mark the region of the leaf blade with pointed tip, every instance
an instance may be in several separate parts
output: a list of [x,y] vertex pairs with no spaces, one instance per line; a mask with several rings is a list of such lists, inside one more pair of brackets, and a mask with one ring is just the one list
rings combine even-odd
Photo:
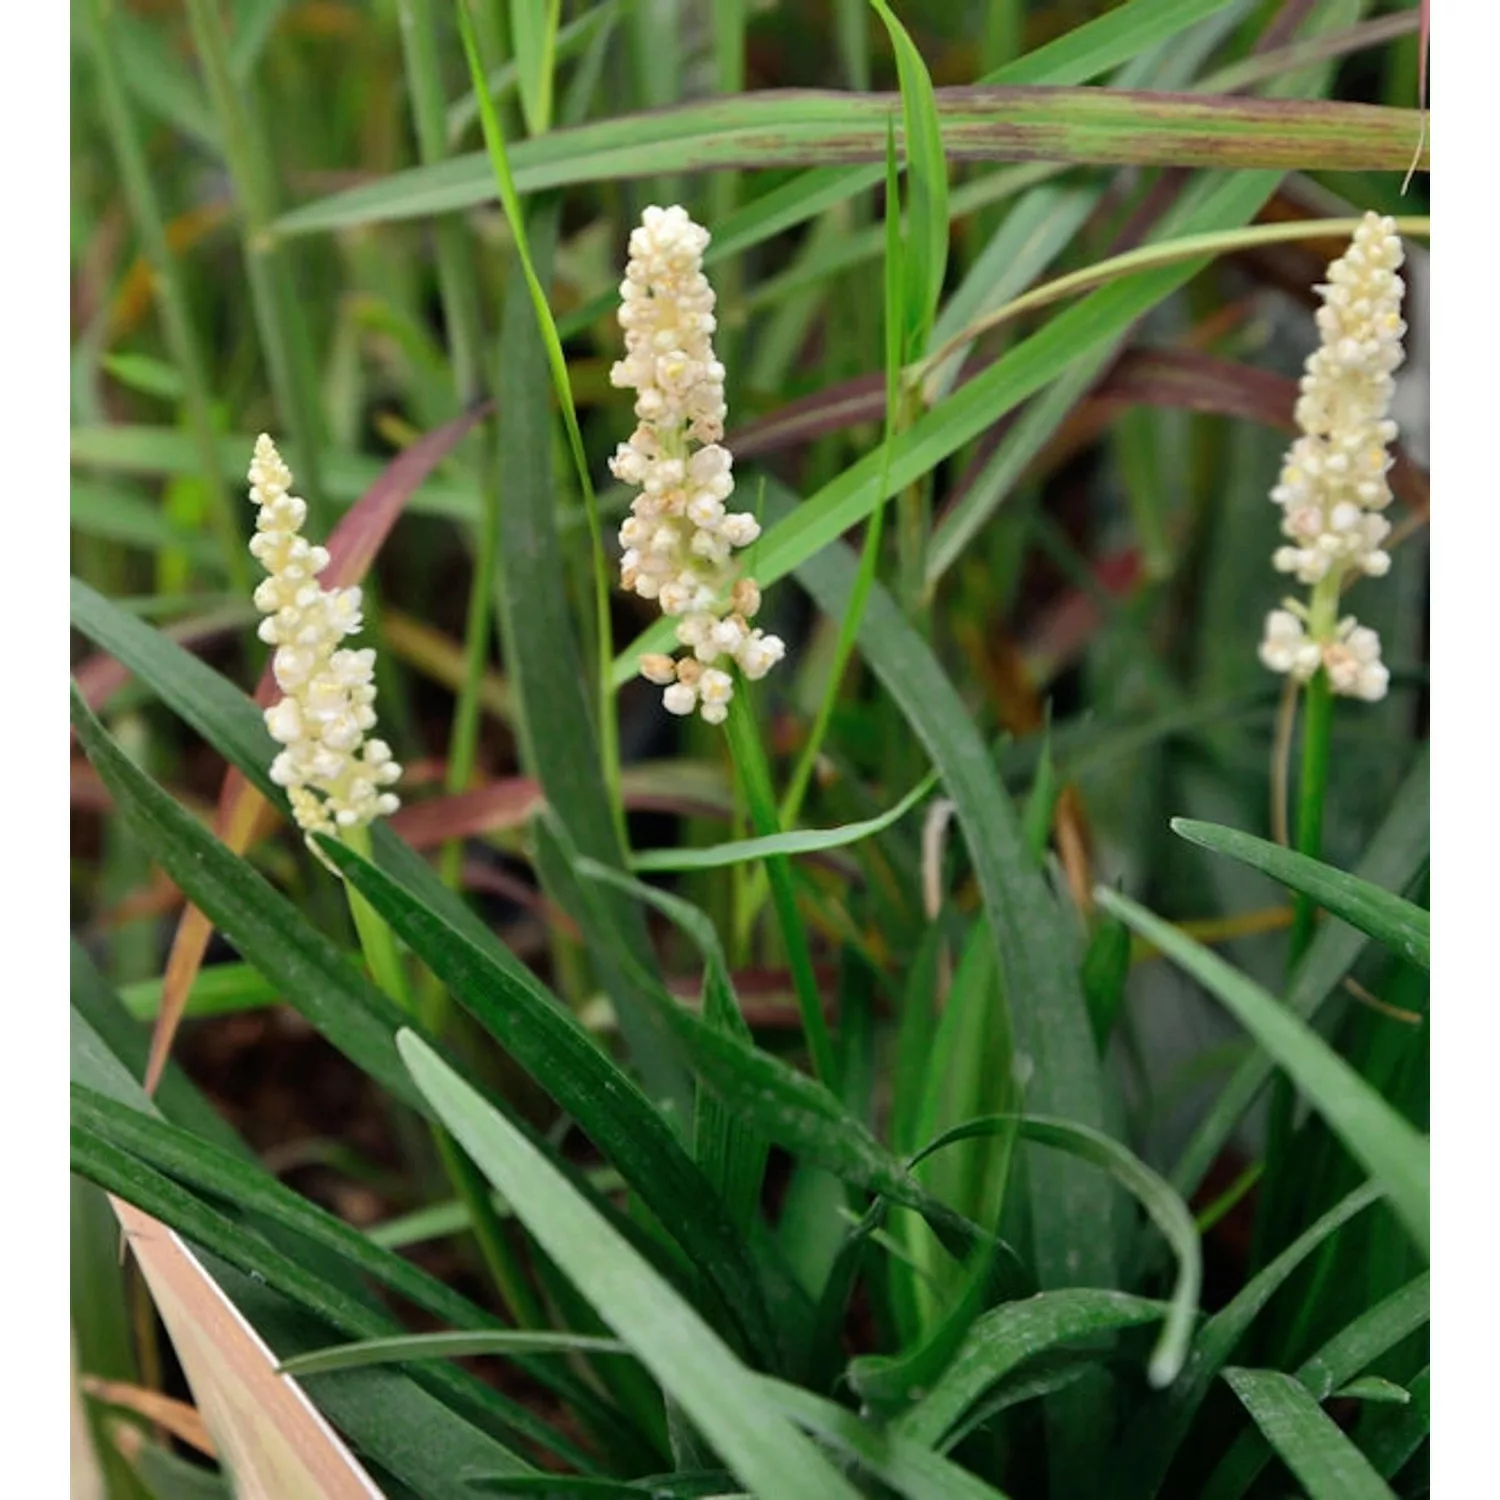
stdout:
[[1173,832],[1188,841],[1246,864],[1293,890],[1313,898],[1320,905],[1425,970],[1430,970],[1430,916],[1421,908],[1373,884],[1320,861],[1232,828],[1185,818],[1173,818],[1170,823]]
[[698,848],[649,850],[631,855],[631,867],[638,872],[674,872],[724,867],[763,858],[815,852],[844,847],[887,829],[918,804],[937,782],[935,772],[885,812],[873,818],[828,829],[801,829]]
[[791,1500],[855,1500],[855,1493],[826,1459],[765,1400],[751,1373],[617,1232],[597,1215],[535,1147],[467,1085],[414,1033],[403,1032],[397,1044],[416,1086],[534,1236],[609,1326],[630,1346],[743,1480],[762,1492]]
[[1355,1158],[1385,1187],[1395,1211],[1425,1255],[1429,1247],[1430,1173],[1428,1141],[1389,1105],[1352,1067],[1277,999],[1217,956],[1132,901],[1101,887],[1096,899],[1195,978],[1228,1008],[1276,1063],[1290,1075]]

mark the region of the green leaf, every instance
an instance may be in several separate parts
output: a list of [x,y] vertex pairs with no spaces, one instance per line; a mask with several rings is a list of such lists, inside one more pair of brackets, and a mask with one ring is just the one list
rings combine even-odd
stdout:
[[[944,155],[959,159],[1297,170],[1405,169],[1418,135],[1416,111],[1367,105],[1236,99],[1095,89],[1021,87],[990,92],[964,87],[935,90]],[[579,184],[726,167],[777,167],[866,163],[883,159],[886,122],[896,101],[889,95],[789,89],[755,92],[593,122],[518,143],[510,155],[515,188],[522,195]],[[478,152],[411,169],[291,210],[274,223],[274,234],[283,237],[455,212],[495,201],[496,189],[486,156]]]
[[70,487],[69,527],[83,535],[92,536],[153,552],[168,548],[180,548],[196,565],[219,573],[223,555],[216,541],[201,531],[189,529],[176,523],[163,509],[130,490],[116,485],[108,486],[74,478]]
[[950,1252],[960,1259],[985,1240],[979,1228],[929,1193],[896,1157],[886,1150],[828,1088],[736,1036],[718,1030],[680,1006],[659,1001],[661,1022],[675,1034],[702,1080],[742,1117],[751,1121],[772,1141],[856,1185],[924,1215]]
[[183,387],[182,378],[174,365],[145,355],[124,352],[100,356],[100,366],[122,384],[133,390],[174,402],[181,398]]
[[[253,965],[241,963],[216,963],[201,969],[189,993],[183,1017],[202,1017],[234,1013],[271,1006],[280,1002],[280,989],[265,979]],[[119,999],[131,1016],[140,1021],[151,1021],[159,1013],[164,977],[158,977],[121,987]]]
[[[213,1209],[174,1182],[97,1135],[85,1123],[75,1124],[72,1136],[72,1169],[168,1225],[193,1243],[216,1254],[326,1321],[349,1338],[366,1338],[399,1333],[399,1325],[341,1287],[335,1287],[253,1232]],[[494,1420],[586,1469],[593,1467],[586,1455],[523,1408],[463,1372],[432,1365],[412,1375],[417,1384],[443,1396],[471,1420]],[[521,1472],[531,1467],[491,1438],[495,1466]]]
[[1006,1500],[1001,1493],[933,1451],[929,1446],[911,1441],[890,1429],[878,1432],[847,1409],[794,1386],[764,1378],[760,1383],[769,1400],[800,1426],[843,1453],[888,1486],[912,1500]]
[[1309,1500],[1395,1500],[1395,1495],[1356,1446],[1324,1412],[1298,1379],[1282,1372],[1233,1368],[1224,1371],[1225,1378],[1270,1444],[1309,1493]]
[[[757,1216],[767,1153],[766,1141],[710,1090],[699,1089],[694,1112],[694,1151],[696,1160],[719,1193],[740,1232],[748,1233]],[[705,912],[688,902],[586,857],[579,857],[575,867],[580,876],[604,883],[653,907],[682,929],[699,949],[704,961],[702,1013],[705,1026],[752,1046],[753,1039],[734,990],[727,960],[713,923]]]
[[869,0],[889,35],[898,71],[907,170],[909,231],[904,278],[907,297],[904,346],[915,349],[924,344],[943,288],[948,250],[948,183],[942,129],[932,82],[923,59],[905,29],[884,0]]
[[1344,1198],[1299,1235],[1285,1250],[1247,1282],[1228,1304],[1205,1322],[1191,1345],[1186,1364],[1176,1380],[1141,1413],[1129,1432],[1117,1468],[1122,1477],[1119,1493],[1125,1497],[1155,1496],[1173,1458],[1213,1382],[1256,1317],[1285,1282],[1307,1258],[1356,1215],[1381,1199],[1380,1188],[1368,1183]]
[[1430,1367],[1426,1367],[1409,1384],[1410,1403],[1393,1413],[1387,1412],[1370,1415],[1368,1438],[1360,1431],[1361,1445],[1375,1468],[1385,1478],[1390,1479],[1400,1472],[1428,1435],[1430,1427]]
[[1070,1122],[1028,1114],[1000,1116],[968,1121],[947,1131],[926,1146],[912,1159],[912,1165],[957,1141],[1018,1129],[1023,1138],[1066,1152],[1107,1171],[1139,1201],[1168,1242],[1178,1262],[1178,1274],[1160,1338],[1148,1366],[1148,1379],[1153,1386],[1169,1385],[1182,1369],[1197,1308],[1202,1272],[1199,1239],[1192,1213],[1172,1187],[1124,1146],[1102,1132]]
[[605,1055],[582,1025],[517,961],[503,964],[420,898],[404,875],[375,867],[344,846],[326,839],[320,841],[329,858],[448,988],[450,992],[574,1120],[631,1185],[686,1254],[700,1285],[713,1294],[719,1320],[742,1333],[751,1348],[767,1359],[774,1350],[761,1288],[746,1249],[722,1203],[659,1113],[632,1080]]
[[410,1334],[361,1341],[298,1354],[280,1363],[280,1373],[296,1376],[375,1364],[457,1358],[479,1355],[512,1356],[545,1353],[628,1354],[627,1346],[614,1339],[549,1330],[496,1329],[485,1332]]
[[647,850],[631,855],[631,868],[641,872],[682,871],[730,866],[757,859],[822,851],[847,846],[887,829],[919,803],[934,787],[938,775],[933,772],[888,810],[874,818],[827,829],[803,829],[698,848]]
[[[1356,1318],[1295,1372],[1295,1378],[1315,1402],[1321,1402],[1396,1345],[1427,1324],[1430,1314],[1430,1273],[1424,1273]],[[1265,1440],[1255,1431],[1241,1434],[1215,1470],[1203,1492],[1203,1500],[1238,1500],[1251,1486],[1269,1458]]]
[[[545,300],[528,264],[518,265],[509,279],[497,381],[499,412],[498,453],[505,498],[500,507],[496,601],[509,680],[518,702],[524,761],[582,853],[623,869],[625,853],[608,777],[618,770],[616,752],[606,752],[610,720],[601,719],[569,606],[552,470],[551,411],[547,378],[549,355],[564,387],[567,378],[555,332],[528,298],[529,291],[544,314]],[[634,985],[608,983],[632,1059],[651,1095],[687,1110],[687,1084],[674,1062],[660,1054]],[[615,969],[617,952],[649,966],[651,949],[637,911],[611,895],[597,914],[598,928],[588,935],[594,963]],[[557,217],[555,207],[536,217],[532,232],[539,264],[549,267]],[[609,650],[604,604],[596,630],[598,650]],[[552,892],[566,908],[566,892]]]
[[1358,1400],[1373,1404],[1405,1406],[1411,1402],[1411,1394],[1403,1387],[1378,1376],[1365,1376],[1348,1383],[1333,1393],[1336,1398]]
[[[149,1032],[134,1021],[77,941],[70,940],[70,1004],[102,1049],[113,1056],[133,1083],[144,1075],[150,1046]],[[161,1116],[221,1150],[246,1159],[253,1154],[175,1062],[169,1059],[153,1096],[148,1099],[138,1085],[123,1101]]]
[[403,1032],[397,1044],[418,1088],[540,1244],[606,1322],[635,1353],[747,1485],[788,1500],[854,1500],[855,1492],[811,1444],[772,1407],[752,1374],[706,1324],[604,1219],[600,1218],[534,1146],[466,1084],[415,1033]]
[[699,1500],[756,1500],[753,1496],[736,1488],[733,1476],[721,1471],[717,1473],[672,1474],[631,1482],[597,1479],[581,1479],[552,1475],[505,1476],[474,1475],[468,1479],[475,1493],[530,1496],[540,1500]]
[[1105,1289],[1072,1288],[1039,1293],[1034,1297],[995,1308],[976,1319],[953,1360],[933,1387],[893,1424],[893,1431],[918,1444],[940,1448],[966,1412],[990,1389],[1031,1358],[1076,1340],[1159,1321],[1169,1312],[1168,1304]]
[[125,823],[179,888],[327,1039],[394,1096],[421,1107],[395,1053],[394,1032],[403,1019],[393,1002],[363,979],[340,950],[308,924],[294,904],[275,891],[255,870],[228,850],[131,762],[86,706],[75,686],[72,690],[72,720],[80,742],[110,792]]
[[[1100,1070],[1073,954],[1075,939],[1071,924],[1026,851],[1012,805],[969,710],[928,645],[909,626],[886,590],[873,586],[858,641],[864,658],[901,710],[940,776],[966,840],[1010,1006],[1016,1050],[1034,1063],[1027,1102],[1037,1113],[1074,1119],[1087,1126],[1102,1125]],[[1031,1212],[1038,1279],[1044,1287],[1076,1281],[1111,1282],[1114,1276],[1108,1188],[1086,1171],[1070,1163],[1060,1164],[1044,1183],[1033,1182]],[[840,619],[854,581],[857,561],[845,546],[829,547],[799,567],[799,579],[826,616]],[[766,509],[771,515],[788,516],[792,503],[777,486],[766,484]]]
[[[790,864],[784,855],[772,852],[765,858],[765,872],[793,983],[804,1036],[814,1076],[832,1089],[837,1087],[836,1059],[812,960],[806,928],[798,905]],[[736,777],[752,826],[762,840],[780,838],[780,814],[773,790],[770,769],[746,683],[731,701],[725,730]]]
[[[179,477],[201,475],[203,462],[200,448],[187,430],[124,423],[71,428],[69,438],[72,464],[127,474]],[[377,482],[388,465],[382,461],[349,452],[327,451],[322,456],[322,477],[328,499],[346,506],[355,502]],[[468,484],[429,475],[414,493],[408,507],[412,512],[439,515],[470,522],[478,519],[473,484]],[[242,480],[248,454],[254,450],[255,433],[218,436],[213,444],[222,476]],[[303,466],[294,444],[279,445],[284,458],[297,473]]]
[[[1390,809],[1355,872],[1360,878],[1383,888],[1405,887],[1427,862],[1429,847],[1429,753],[1424,747],[1391,804]],[[1171,1176],[1183,1196],[1191,1196],[1277,1065],[1264,1051],[1258,1051],[1222,1086]],[[1292,977],[1286,1004],[1287,1011],[1305,1020],[1311,1020],[1365,947],[1365,936],[1340,924],[1324,923]]]
[[1276,998],[1214,954],[1129,899],[1102,888],[1095,893],[1101,905],[1118,916],[1202,984],[1231,1011],[1278,1066],[1283,1067],[1352,1154],[1384,1187],[1396,1212],[1424,1254],[1429,1247],[1429,1143],[1309,1027]]
[[1182,818],[1171,819],[1172,830],[1186,840],[1244,863],[1306,896],[1425,970],[1430,970],[1430,917],[1427,911],[1371,883],[1312,858],[1231,828]]
[[[323,1412],[365,1455],[422,1500],[473,1500],[473,1491],[464,1476],[471,1472],[528,1473],[536,1471],[455,1410],[452,1402],[429,1393],[415,1372],[373,1367],[308,1377],[305,1389]],[[245,1272],[206,1250],[200,1256],[204,1266],[274,1352],[284,1355],[325,1345],[341,1331],[324,1318],[314,1316],[258,1278],[255,1268]]]
[[1117,918],[1105,917],[1097,922],[1082,960],[1081,979],[1096,1045],[1102,1056],[1108,1046],[1123,999],[1130,968],[1131,946],[1129,931]]
[[538,137],[548,130],[551,121],[555,56],[560,16],[560,0],[513,0],[509,7],[522,107],[528,133]]

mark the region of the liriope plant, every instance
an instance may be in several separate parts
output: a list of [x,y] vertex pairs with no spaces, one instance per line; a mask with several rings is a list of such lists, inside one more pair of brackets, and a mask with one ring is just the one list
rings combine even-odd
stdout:
[[[693,7],[458,6],[460,56],[438,7],[404,1],[350,76],[402,64],[425,163],[265,222],[273,164],[254,181],[262,119],[314,151],[319,111],[259,93],[308,39],[295,6],[271,33],[193,13],[211,94],[133,84],[114,51],[173,78],[169,32],[89,12],[112,85],[105,130],[140,111],[233,155],[247,254],[270,253],[277,356],[326,373],[322,412],[278,375],[223,448],[248,475],[261,582],[244,597],[214,485],[108,507],[81,474],[72,621],[93,650],[74,670],[75,797],[106,831],[71,966],[75,1325],[91,1430],[113,1495],[268,1494],[867,1497],[1370,1496],[1423,1493],[1427,1427],[1426,752],[1409,713],[1422,677],[1408,615],[1426,485],[1390,417],[1424,218],[1387,215],[1411,113],[1324,103],[1330,59],[1371,40],[1338,5],[1291,7],[1260,46],[1222,0],[1131,0],[1025,54],[1027,6],[996,6],[977,46],[990,92],[934,88],[922,54],[953,20],[940,6],[839,6],[839,67],[863,87],[889,54],[898,95],[744,93],[748,42],[787,17],[714,6],[714,76],[741,94],[659,111],[692,83]],[[1318,340],[1300,385],[1272,373],[1255,326],[1201,311],[1267,248],[1343,242],[1293,335]],[[225,1010],[251,1025],[292,1008],[270,1064],[290,1127],[223,1101],[256,1075],[204,1065]],[[1243,543],[1270,490],[1284,533],[1272,567],[1305,588],[1266,617],[1258,658],[1290,684],[1278,717],[1250,640],[1213,623],[1265,613],[1267,548]],[[173,427],[123,429],[83,412],[74,451],[97,468],[177,462]],[[187,902],[230,948],[158,962],[128,926],[147,903]],[[173,628],[167,582],[223,574],[224,658]],[[337,249],[359,297],[289,302],[295,274],[329,275],[312,233],[369,224]],[[1262,838],[1266,785],[1284,783],[1295,709],[1304,720],[1293,839]],[[119,1268],[117,1202],[187,1376],[162,1371],[149,1305]],[[1188,985],[1232,1032],[1226,1047],[1187,1045],[1159,1020]],[[1286,165],[1353,170],[1364,214],[1294,183],[1255,225]],[[210,822],[175,719],[232,768]],[[131,527],[154,548],[147,598],[97,542]],[[137,353],[109,367],[145,401],[180,389],[163,360]],[[403,414],[376,417],[391,463],[362,458],[361,401],[399,388]],[[443,214],[438,239],[385,237],[384,216]],[[160,1415],[201,1451],[191,1460],[121,1414]],[[184,408],[194,465],[205,451],[205,392]],[[447,50],[475,87],[444,109]],[[471,600],[450,584],[473,529]],[[1267,95],[1219,108],[1214,78]],[[242,397],[243,359],[209,372]],[[254,699],[235,673],[270,656]],[[1274,427],[1297,432],[1275,478]],[[311,518],[291,473],[316,475]],[[1268,1133],[1252,1108],[1274,1081]]]

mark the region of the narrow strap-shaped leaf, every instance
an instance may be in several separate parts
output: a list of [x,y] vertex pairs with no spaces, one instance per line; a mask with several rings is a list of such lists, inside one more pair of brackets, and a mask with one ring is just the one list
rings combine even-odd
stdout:
[[775,1405],[799,1425],[851,1459],[908,1500],[1005,1500],[1004,1495],[966,1470],[947,1460],[926,1444],[913,1441],[896,1432],[875,1430],[846,1408],[781,1381],[762,1379],[761,1385]]
[[913,1157],[912,1165],[957,1141],[1018,1130],[1023,1138],[1058,1149],[1103,1169],[1136,1197],[1168,1242],[1178,1262],[1178,1274],[1161,1335],[1148,1367],[1148,1378],[1155,1387],[1171,1383],[1182,1368],[1197,1307],[1202,1275],[1200,1240],[1190,1210],[1168,1182],[1143,1163],[1128,1148],[1105,1133],[1067,1121],[1026,1114],[996,1116],[968,1121],[942,1133]]
[[[945,155],[962,160],[1055,161],[1217,168],[1393,170],[1407,166],[1418,131],[1416,111],[1374,105],[1229,98],[1103,89],[964,86],[934,90]],[[727,166],[777,167],[868,163],[883,158],[886,124],[900,100],[888,94],[778,88],[596,121],[519,143],[510,154],[516,191],[522,195],[565,186]],[[474,153],[410,169],[292,210],[274,223],[276,234],[290,236],[450,212],[494,201],[496,190],[485,154]]]
[[699,848],[650,850],[634,853],[629,860],[633,869],[640,872],[676,872],[730,866],[764,858],[822,851],[847,846],[889,828],[929,794],[937,779],[935,773],[926,778],[889,809],[873,818],[826,829],[798,829],[751,839],[738,840]]
[[1313,1030],[1273,996],[1216,955],[1126,897],[1101,887],[1096,893],[1099,903],[1149,940],[1219,999],[1307,1096],[1353,1156],[1382,1183],[1398,1216],[1425,1254],[1429,1243],[1429,1143]]
[[[758,1207],[767,1154],[766,1140],[710,1090],[700,1090],[694,1112],[694,1155],[708,1177],[720,1191],[735,1223],[748,1233]],[[701,952],[705,964],[702,1012],[705,1025],[753,1046],[753,1039],[734,990],[728,963],[713,923],[705,912],[686,901],[595,861],[579,858],[576,867],[580,876],[609,885],[655,908],[684,931]]]
[[943,288],[948,246],[947,168],[935,93],[926,65],[907,31],[884,0],[868,0],[888,33],[896,59],[907,164],[908,215],[911,228],[906,257],[906,291],[905,328],[910,342],[918,348],[925,340]]
[[354,1342],[296,1355],[280,1363],[283,1374],[301,1375],[375,1364],[494,1355],[511,1358],[540,1353],[628,1354],[627,1346],[615,1339],[546,1330],[495,1329],[485,1332],[410,1334]]
[[[75,1084],[72,1093],[73,1123],[198,1192],[211,1195],[331,1250],[348,1273],[368,1275],[440,1320],[467,1331],[495,1331],[498,1321],[455,1291],[280,1183],[260,1166],[243,1162],[173,1127]],[[525,1361],[525,1346],[520,1347],[523,1362],[542,1383],[577,1405],[588,1417],[608,1430],[618,1428],[618,1420],[587,1387],[558,1365]]]
[[1256,1317],[1286,1280],[1314,1251],[1360,1212],[1381,1199],[1379,1186],[1367,1183],[1327,1211],[1252,1279],[1198,1330],[1179,1378],[1138,1415],[1127,1435],[1118,1466],[1121,1500],[1136,1500],[1156,1493],[1177,1450],[1213,1382]]
[[1170,822],[1173,831],[1186,840],[1244,863],[1298,892],[1313,898],[1318,904],[1379,941],[1407,960],[1430,970],[1430,916],[1425,910],[1390,892],[1320,861],[1233,828],[1177,817]]
[[761,1290],[750,1258],[722,1203],[662,1117],[636,1084],[605,1055],[577,1020],[522,968],[504,968],[449,922],[421,902],[404,879],[371,865],[346,847],[326,838],[320,843],[329,858],[446,985],[450,992],[573,1118],[604,1155],[613,1162],[684,1251],[704,1287],[713,1289],[717,1316],[743,1333],[763,1356],[773,1349]]
[[548,1254],[686,1412],[740,1478],[759,1492],[792,1500],[854,1500],[855,1492],[815,1447],[770,1406],[752,1374],[687,1303],[585,1201],[530,1142],[465,1083],[415,1033],[403,1032],[399,1040],[402,1056],[422,1094]]
[[974,1403],[1028,1359],[1083,1337],[1156,1322],[1168,1314],[1168,1304],[1105,1289],[1070,1288],[1040,1293],[1031,1298],[997,1307],[976,1320],[950,1365],[930,1391],[895,1422],[893,1430],[914,1442],[938,1447]]
[[[1354,1319],[1296,1371],[1294,1376],[1315,1402],[1323,1402],[1341,1386],[1427,1323],[1430,1315],[1430,1273],[1423,1273]],[[1269,1459],[1266,1440],[1253,1429],[1240,1435],[1213,1473],[1203,1492],[1203,1500],[1239,1500],[1249,1489]]]
[[362,978],[339,949],[308,924],[297,908],[243,861],[234,856],[128,758],[85,705],[75,686],[72,691],[73,724],[81,744],[111,793],[126,824],[177,885],[262,972],[282,986],[283,994],[320,1032],[393,1095],[416,1106],[421,1105],[395,1053],[394,1033],[403,1018],[392,1001]]
[[1408,1386],[1410,1401],[1397,1412],[1370,1417],[1368,1438],[1360,1431],[1361,1444],[1374,1467],[1387,1480],[1395,1477],[1428,1436],[1430,1427],[1430,1367],[1426,1367]]
[[[1355,872],[1362,878],[1387,889],[1405,887],[1427,862],[1429,847],[1429,753],[1422,749]],[[1222,1085],[1171,1176],[1183,1196],[1191,1196],[1277,1065],[1265,1051],[1257,1051]],[[1310,1022],[1364,948],[1367,940],[1361,932],[1336,923],[1324,923],[1292,977],[1285,1005],[1288,1012]]]
[[[1017,1049],[1035,1063],[1028,1101],[1038,1113],[1073,1119],[1090,1126],[1102,1125],[1100,1069],[1078,975],[1071,957],[1073,935],[1045,880],[1026,852],[1014,810],[972,717],[929,647],[906,622],[887,591],[873,586],[859,637],[860,650],[918,736],[954,805],[974,868],[1012,1012]],[[1031,1206],[1038,1278],[1044,1287],[1069,1282],[1110,1283],[1114,1278],[1108,1187],[1076,1164],[1063,1163],[1034,1192]],[[840,618],[853,585],[858,562],[845,546],[835,544],[799,566],[799,579],[826,616]],[[790,500],[779,487],[766,484],[766,510],[773,516],[789,516]]]
[[[341,1288],[336,1288],[212,1208],[185,1189],[83,1127],[73,1127],[71,1169],[171,1227],[193,1243],[211,1251],[328,1322],[349,1338],[376,1337],[400,1331],[393,1319],[376,1312]],[[592,1467],[587,1457],[534,1416],[467,1374],[435,1364],[413,1373],[415,1382],[447,1397],[472,1420],[484,1413],[586,1469]],[[531,1466],[516,1458],[513,1467],[523,1471]]]
[[1395,1500],[1395,1495],[1369,1461],[1323,1410],[1296,1377],[1278,1371],[1231,1368],[1224,1372],[1225,1378],[1264,1436],[1308,1492],[1309,1500]]

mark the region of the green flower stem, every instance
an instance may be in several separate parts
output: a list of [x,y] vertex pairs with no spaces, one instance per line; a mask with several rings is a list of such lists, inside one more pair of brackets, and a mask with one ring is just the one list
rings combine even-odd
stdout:
[[[764,860],[771,893],[788,958],[814,1075],[830,1089],[836,1089],[836,1068],[831,1036],[824,1016],[805,929],[797,907],[790,863],[785,856],[770,856]],[[736,686],[729,708],[726,731],[737,778],[756,834],[765,838],[781,831],[769,770],[744,677],[737,675]]]
[[[1312,858],[1321,858],[1323,817],[1330,753],[1332,717],[1332,693],[1326,672],[1321,669],[1308,683],[1305,692],[1302,758],[1295,833],[1296,850]],[[1316,902],[1300,893],[1295,903],[1289,963],[1293,965],[1300,961],[1312,937]]]
[[147,263],[166,342],[183,381],[182,405],[200,456],[202,482],[207,487],[213,521],[223,546],[226,575],[232,593],[247,595],[251,587],[248,554],[233,499],[223,477],[208,399],[209,385],[203,355],[191,320],[179,268],[167,238],[164,213],[151,178],[134,111],[125,88],[105,0],[93,0],[87,11],[87,31],[93,49],[101,101],[129,209]]
[[[432,1124],[432,1135],[441,1163],[458,1199],[466,1206],[481,1255],[510,1316],[518,1327],[543,1326],[542,1311],[500,1223],[486,1180],[443,1126]],[[365,959],[377,984],[405,1013],[416,1014],[413,995],[394,934],[385,921],[351,885],[345,884],[346,897]],[[368,828],[362,825],[341,831],[341,840],[364,859],[374,861]]]
[[237,205],[252,307],[264,350],[277,409],[291,431],[302,489],[322,533],[331,530],[331,517],[320,477],[320,456],[323,434],[310,335],[281,250],[270,228],[276,216],[271,154],[254,113],[252,91],[233,73],[228,36],[218,0],[188,0],[187,10],[210,101],[216,117]]
[[[1330,756],[1332,717],[1332,690],[1326,671],[1321,667],[1305,686],[1302,758],[1294,836],[1295,850],[1314,859],[1321,858],[1323,818]],[[1337,623],[1340,578],[1334,573],[1314,588],[1306,630],[1311,640],[1322,642],[1332,639]],[[1296,897],[1288,966],[1295,969],[1312,938],[1317,906],[1313,900],[1300,892]]]

